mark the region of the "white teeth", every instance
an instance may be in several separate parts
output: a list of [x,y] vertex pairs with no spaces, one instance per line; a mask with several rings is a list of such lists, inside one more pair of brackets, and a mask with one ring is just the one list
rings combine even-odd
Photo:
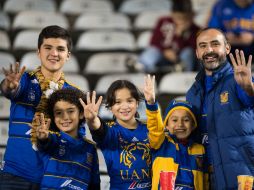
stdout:
[[64,127],[68,127],[69,124],[67,123],[63,123],[62,126]]

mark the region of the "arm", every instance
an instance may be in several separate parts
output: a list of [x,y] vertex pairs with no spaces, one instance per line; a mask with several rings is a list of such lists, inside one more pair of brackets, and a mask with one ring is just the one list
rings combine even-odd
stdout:
[[147,104],[146,102],[147,111],[146,109],[147,117],[147,125],[149,132],[148,136],[151,148],[158,149],[159,149],[165,138],[164,130],[164,126],[161,115],[159,108],[158,110],[158,105],[155,101],[155,92],[154,87],[155,81],[155,77],[153,76],[147,75],[149,76],[145,77],[144,94]]
[[15,64],[11,64],[9,70],[4,68],[3,67],[4,76],[5,74],[5,78],[1,83],[1,87],[0,85],[1,91],[6,97],[10,97],[14,96],[18,89],[20,82],[21,77],[25,71],[25,67],[22,67],[20,71],[20,66],[18,62],[14,65]]

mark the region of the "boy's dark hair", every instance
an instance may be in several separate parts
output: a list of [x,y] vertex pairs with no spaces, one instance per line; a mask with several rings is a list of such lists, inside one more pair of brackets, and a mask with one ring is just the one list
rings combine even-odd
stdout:
[[126,80],[115,80],[110,86],[107,91],[105,99],[106,108],[108,108],[112,107],[115,103],[116,102],[115,97],[115,92],[120,89],[127,88],[130,92],[131,96],[139,102],[143,99],[143,96],[139,89],[132,83],[130,81]]
[[[47,104],[47,108],[51,122],[50,130],[56,131],[60,131],[59,130],[56,126],[54,120],[54,108],[55,104],[59,101],[65,101],[76,106],[81,113],[84,112],[83,106],[81,104],[79,100],[80,97],[86,104],[86,94],[80,90],[73,88],[64,88],[66,89],[62,89],[58,90],[51,94],[51,95],[48,100]],[[79,124],[80,124],[85,120],[80,120]]]
[[42,30],[39,35],[38,42],[38,48],[39,50],[42,44],[44,39],[51,38],[59,38],[63,39],[67,41],[67,47],[69,52],[71,52],[72,46],[72,39],[69,32],[65,29],[59,26],[55,25],[51,25],[42,29]]
[[174,12],[189,13],[193,13],[192,4],[191,0],[172,0],[172,11]]

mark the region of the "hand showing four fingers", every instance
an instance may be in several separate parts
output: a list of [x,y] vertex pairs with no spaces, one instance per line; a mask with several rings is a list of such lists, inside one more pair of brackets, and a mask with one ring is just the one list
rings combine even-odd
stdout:
[[87,92],[87,100],[86,104],[82,99],[80,99],[80,103],[81,103],[84,109],[84,116],[87,122],[92,122],[97,118],[99,110],[102,101],[102,97],[101,95],[97,101],[96,103],[96,93],[94,90],[92,93],[92,97],[90,96],[90,92]]
[[22,67],[20,70],[20,66],[18,62],[15,63],[17,64],[10,64],[10,68],[9,69],[3,68],[2,67],[3,71],[3,72],[5,76],[5,83],[7,87],[7,88],[12,89],[12,90],[17,88],[19,84],[19,82],[21,78],[21,77],[25,71],[25,67]]
[[235,53],[235,58],[231,52],[230,55],[229,54],[234,70],[234,77],[237,83],[250,95],[254,93],[253,90],[254,90],[253,87],[252,79],[251,68],[252,57],[250,54],[247,64],[245,59],[244,52],[242,51],[236,50]]

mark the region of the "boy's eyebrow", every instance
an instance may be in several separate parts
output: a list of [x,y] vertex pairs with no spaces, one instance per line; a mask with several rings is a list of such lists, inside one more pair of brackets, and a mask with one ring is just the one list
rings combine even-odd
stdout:
[[[43,47],[54,47],[52,45],[48,44],[44,44]],[[57,46],[57,48],[64,48],[64,49],[68,47],[62,46]]]
[[75,107],[70,107],[66,109],[57,108],[53,110],[55,111],[57,111],[70,110],[75,109]]

